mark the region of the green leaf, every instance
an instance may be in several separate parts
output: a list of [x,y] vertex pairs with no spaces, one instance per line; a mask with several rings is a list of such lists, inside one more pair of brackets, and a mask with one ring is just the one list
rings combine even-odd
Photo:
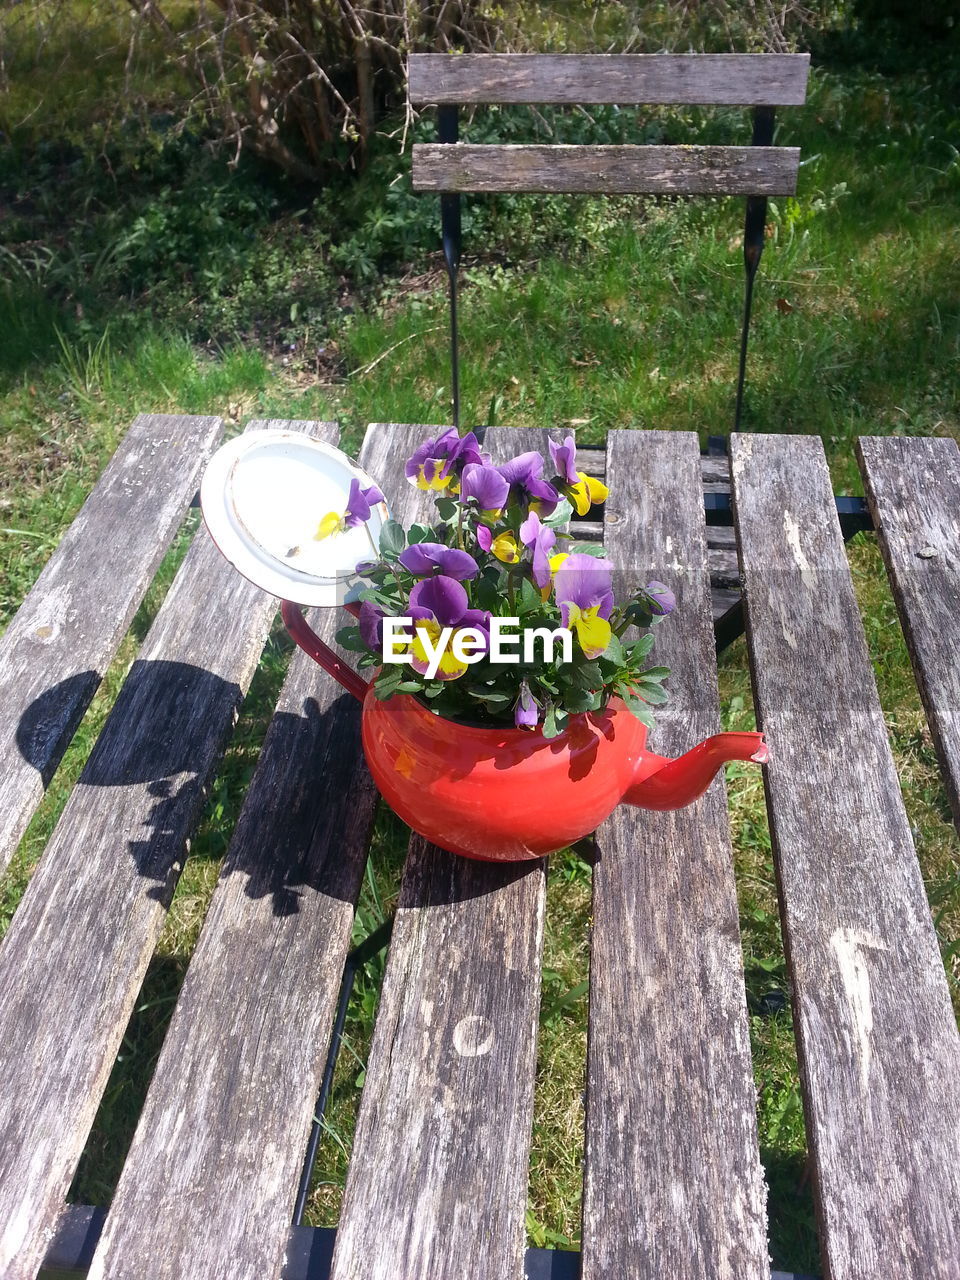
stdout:
[[668,696],[659,683],[640,680],[633,683],[638,695],[646,702],[653,705],[659,705],[667,702]]
[[406,541],[403,527],[396,521],[391,519],[386,522],[382,528],[380,536],[380,550],[382,555],[395,558],[404,548]]
[[423,687],[420,682],[411,680],[402,680],[397,686],[397,692],[402,693],[417,693],[421,692]]
[[670,668],[663,666],[656,666],[647,669],[640,674],[644,680],[654,680],[659,681],[667,678],[670,674]]
[[652,714],[647,703],[623,689],[618,689],[618,693],[628,710],[639,720],[649,728],[654,728],[654,722]]
[[603,654],[603,658],[608,662],[615,664],[618,668],[625,665],[625,659],[623,649],[619,638],[614,634],[612,634],[606,649]]
[[515,695],[496,690],[478,689],[474,687],[467,690],[468,694],[474,698],[492,707],[505,706],[515,701]]
[[357,627],[348,625],[338,630],[335,636],[336,643],[341,647],[352,652],[367,652],[367,647],[362,638]]
[[408,545],[412,545],[428,541],[432,541],[434,532],[430,526],[423,524],[416,523],[411,525],[407,533],[407,539]]
[[404,672],[400,666],[392,666],[384,669],[374,683],[374,690],[377,697],[383,699],[393,695],[404,677]]
[[562,498],[552,515],[546,518],[541,517],[542,523],[551,527],[567,524],[573,513],[573,507],[566,498]]
[[435,504],[438,513],[443,520],[448,521],[454,518],[456,514],[458,504],[454,499],[448,498],[437,498]]
[[501,603],[503,596],[499,572],[491,575],[484,573],[480,578],[476,579],[472,585],[472,595],[475,606],[494,613]]
[[539,591],[529,579],[524,579],[521,584],[518,603],[518,614],[525,614],[540,610],[543,604]]
[[605,551],[602,545],[594,542],[576,542],[568,549],[572,552],[586,554],[598,558],[603,558],[605,555]]
[[599,707],[602,695],[598,692],[592,693],[585,689],[572,688],[564,692],[563,703],[565,710],[572,714],[577,714],[595,710]]
[[630,663],[634,665],[641,661],[648,655],[654,644],[654,637],[648,634],[633,642],[627,646],[626,651]]
[[568,682],[579,689],[597,689],[604,683],[602,674],[598,663],[594,661],[588,661],[569,668]]
[[555,738],[562,731],[557,724],[557,710],[552,702],[546,706],[542,730],[543,738],[550,739]]
[[631,624],[643,629],[648,628],[651,624],[653,616],[648,609],[641,603],[637,601],[632,601],[626,607],[624,611],[624,616],[628,619]]

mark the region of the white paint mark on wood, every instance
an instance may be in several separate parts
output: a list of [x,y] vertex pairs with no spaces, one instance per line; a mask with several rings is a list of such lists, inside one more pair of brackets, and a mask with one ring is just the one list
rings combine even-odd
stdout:
[[789,511],[784,511],[784,528],[788,547],[801,573],[801,581],[808,590],[812,591],[816,590],[816,576],[802,548],[800,536],[800,524]]
[[478,1015],[469,1015],[458,1022],[453,1031],[453,1044],[458,1053],[463,1057],[480,1057],[489,1053],[494,1043],[494,1029],[488,1019]]
[[873,1015],[869,974],[862,952],[863,948],[887,950],[885,944],[868,934],[851,928],[842,928],[834,931],[830,939],[830,945],[836,958],[849,1008],[852,1049],[859,1062],[862,1089],[866,1091],[868,1087],[872,1048]]
[[787,542],[798,568],[803,572],[810,571],[810,565],[803,551],[800,539],[800,525],[789,511],[784,511],[783,523]]

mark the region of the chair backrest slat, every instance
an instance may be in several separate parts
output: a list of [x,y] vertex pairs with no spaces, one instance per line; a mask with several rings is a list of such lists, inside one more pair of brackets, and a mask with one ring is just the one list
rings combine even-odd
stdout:
[[409,96],[413,104],[459,105],[468,104],[644,104],[774,106],[799,105],[804,103],[809,66],[808,54],[656,54],[652,55],[414,54],[408,60]]
[[787,195],[795,192],[799,162],[799,148],[732,146],[622,146],[418,144],[413,149],[412,182],[415,190],[445,192],[494,192],[723,195]]

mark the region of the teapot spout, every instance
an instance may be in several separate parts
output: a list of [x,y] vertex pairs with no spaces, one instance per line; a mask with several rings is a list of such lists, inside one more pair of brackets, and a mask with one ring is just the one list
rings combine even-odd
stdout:
[[718,771],[725,763],[736,760],[767,763],[768,749],[762,733],[750,732],[727,732],[710,737],[676,759],[648,755],[639,763],[638,776],[623,798],[624,802],[648,809],[671,810],[685,807],[703,794]]

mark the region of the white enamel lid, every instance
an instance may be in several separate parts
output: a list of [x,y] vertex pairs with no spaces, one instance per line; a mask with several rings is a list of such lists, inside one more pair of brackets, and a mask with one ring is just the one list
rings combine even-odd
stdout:
[[389,517],[385,504],[376,504],[367,523],[318,540],[315,535],[322,517],[330,511],[345,512],[351,481],[356,478],[364,489],[375,482],[340,450],[299,433],[278,429],[247,431],[224,445],[212,455],[203,476],[200,492],[202,514],[211,537],[227,560],[245,577],[274,596],[303,605],[335,606],[341,603],[350,587],[356,585],[356,564],[378,558],[380,530]]

